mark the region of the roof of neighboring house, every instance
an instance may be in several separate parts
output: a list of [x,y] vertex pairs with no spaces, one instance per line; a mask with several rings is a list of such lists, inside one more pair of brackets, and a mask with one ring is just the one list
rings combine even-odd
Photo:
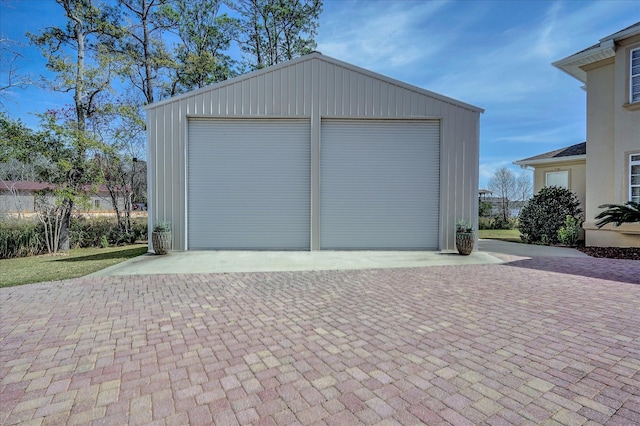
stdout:
[[593,63],[615,56],[616,46],[616,42],[636,35],[640,34],[640,22],[637,22],[624,29],[603,38],[597,43],[581,51],[553,63],[553,65],[586,84],[586,72],[580,67]]
[[[49,183],[44,182],[26,181],[6,181],[2,180],[4,181],[0,181],[0,192],[7,191],[11,188],[20,191],[31,192],[39,190],[48,189],[54,189],[56,185]],[[108,193],[108,189],[106,185],[99,185],[97,192],[101,194]]]
[[582,142],[571,146],[558,149],[521,160],[514,162],[514,164],[522,166],[541,164],[562,161],[566,161],[577,160],[586,158],[586,142]]

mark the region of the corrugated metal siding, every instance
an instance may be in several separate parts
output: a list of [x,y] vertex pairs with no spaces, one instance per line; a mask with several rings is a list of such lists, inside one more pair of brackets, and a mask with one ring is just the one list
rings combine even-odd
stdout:
[[[155,190],[150,202],[153,220],[172,219],[174,232],[174,249],[185,249],[186,234],[185,149],[186,117],[311,117],[312,142],[319,131],[320,118],[428,118],[441,119],[441,249],[454,249],[455,222],[462,218],[475,221],[477,214],[478,164],[479,142],[479,110],[469,106],[406,85],[317,54],[313,54],[285,64],[259,71],[240,78],[148,107],[148,127],[157,131],[149,131],[149,158],[155,158],[157,167],[149,169],[149,187]],[[312,195],[314,228],[317,232],[317,202]],[[312,161],[319,161],[316,155],[312,155]]]

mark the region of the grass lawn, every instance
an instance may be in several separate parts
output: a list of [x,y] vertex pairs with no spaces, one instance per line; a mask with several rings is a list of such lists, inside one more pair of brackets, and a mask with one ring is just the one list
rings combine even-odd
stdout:
[[519,230],[515,229],[509,230],[479,230],[479,238],[484,239],[494,239],[512,242],[522,242],[520,238],[520,234]]
[[0,287],[6,287],[31,283],[68,279],[83,276],[146,253],[149,249],[145,243],[121,247],[71,249],[68,254],[62,254],[53,256],[47,255],[0,260]]

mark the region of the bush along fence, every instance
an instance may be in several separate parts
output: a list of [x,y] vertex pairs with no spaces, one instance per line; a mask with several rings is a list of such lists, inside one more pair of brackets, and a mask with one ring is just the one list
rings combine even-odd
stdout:
[[[130,233],[124,233],[119,229],[115,218],[103,217],[87,218],[82,216],[72,217],[70,231],[70,248],[101,247],[132,244],[138,241],[147,241],[147,218],[132,218]],[[31,256],[46,253],[47,249],[45,241],[45,231],[42,223],[34,220],[21,220],[14,219],[0,221],[0,259]]]

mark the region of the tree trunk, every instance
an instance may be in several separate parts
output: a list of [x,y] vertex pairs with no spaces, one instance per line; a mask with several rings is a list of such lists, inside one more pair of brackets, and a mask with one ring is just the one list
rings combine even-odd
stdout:
[[154,100],[153,87],[153,79],[151,62],[150,45],[151,44],[148,23],[148,16],[150,8],[147,4],[146,0],[142,0],[141,7],[141,18],[143,30],[143,46],[145,70],[145,96],[148,104],[152,104]]
[[60,228],[59,238],[58,249],[62,251],[68,251],[70,248],[70,238],[69,233],[71,218],[71,209],[67,208],[64,213],[62,220],[62,225]]

